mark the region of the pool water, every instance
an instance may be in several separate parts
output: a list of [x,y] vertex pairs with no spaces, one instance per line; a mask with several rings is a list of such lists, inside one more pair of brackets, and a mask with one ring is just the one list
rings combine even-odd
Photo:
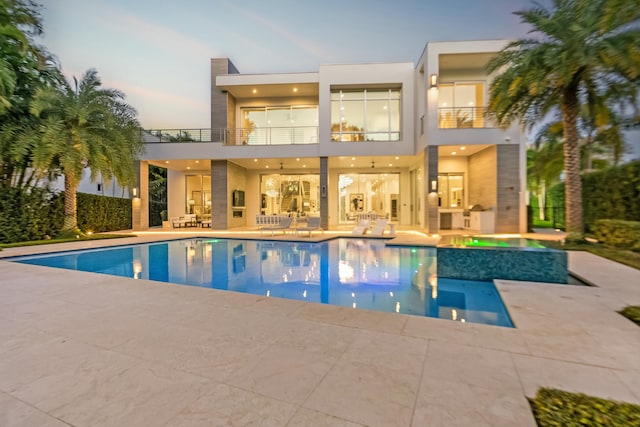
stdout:
[[523,238],[502,238],[490,237],[468,236],[451,236],[448,243],[449,246],[464,247],[486,247],[509,248],[544,248],[546,247],[535,240]]
[[80,251],[16,258],[17,262],[143,279],[327,304],[355,308],[442,318],[458,321],[513,327],[512,323],[493,282],[437,278],[436,273],[436,248],[386,247],[383,240],[345,238],[316,243],[202,238],[178,240],[105,249]]

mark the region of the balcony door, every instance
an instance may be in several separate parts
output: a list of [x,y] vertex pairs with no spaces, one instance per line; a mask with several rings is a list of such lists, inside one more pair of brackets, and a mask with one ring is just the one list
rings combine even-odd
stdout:
[[439,119],[439,128],[481,128],[485,126],[484,111],[484,82],[455,82],[453,83],[443,83],[439,85],[438,103]]
[[272,107],[259,107],[241,108],[242,121],[241,126],[241,143],[247,145],[271,145],[294,144],[317,144],[318,114],[318,106],[274,106]]

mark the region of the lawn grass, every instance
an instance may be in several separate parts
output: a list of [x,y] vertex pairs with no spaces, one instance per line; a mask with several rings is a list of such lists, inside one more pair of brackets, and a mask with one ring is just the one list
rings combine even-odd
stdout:
[[591,426],[595,427],[602,426],[640,426],[640,405],[615,401],[593,397],[578,393],[574,393],[548,388],[541,388],[530,402],[536,420],[539,427],[578,427]]
[[586,241],[577,243],[569,242],[563,245],[561,243],[553,241],[540,241],[540,243],[546,247],[550,248],[568,250],[587,251],[596,255],[621,263],[640,270],[640,253],[629,250],[607,246],[601,243],[591,243]]
[[30,241],[7,243],[0,243],[0,251],[4,248],[9,248],[29,246],[34,246],[61,243],[72,242],[96,240],[110,239],[132,237],[136,237],[132,235],[108,234],[92,234],[90,235],[79,235],[79,237],[51,238],[51,239]]
[[639,326],[640,326],[640,306],[626,306],[626,307],[619,312],[619,313],[635,323]]

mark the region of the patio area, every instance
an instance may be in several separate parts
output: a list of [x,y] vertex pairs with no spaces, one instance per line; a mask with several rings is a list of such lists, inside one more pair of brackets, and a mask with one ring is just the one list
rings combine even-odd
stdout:
[[[628,304],[640,305],[640,271],[586,253],[570,252],[569,270],[595,287],[500,281],[495,282],[517,328],[511,329],[414,316],[376,312],[163,283],[19,264],[0,260],[0,426],[190,426],[215,425],[306,426],[536,426],[527,400],[541,385],[640,404],[640,328],[615,312]],[[136,243],[194,234],[232,236],[201,230],[176,233],[141,233],[138,237],[8,249],[0,252],[0,258],[35,253]],[[400,235],[417,245],[420,235]],[[331,232],[311,239],[332,238]]]

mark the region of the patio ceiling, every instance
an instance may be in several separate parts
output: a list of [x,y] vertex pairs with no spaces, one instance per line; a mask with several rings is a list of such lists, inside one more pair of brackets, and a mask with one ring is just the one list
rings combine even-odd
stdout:
[[[418,156],[337,156],[329,158],[329,168],[354,169],[371,168],[373,161],[376,168],[395,169],[414,167],[418,161]],[[316,157],[291,158],[229,159],[229,161],[249,170],[280,170],[282,164],[282,170],[294,170],[299,171],[305,169],[318,170],[320,166],[320,159]],[[210,159],[191,159],[187,160],[158,160],[148,162],[151,164],[183,172],[207,171],[210,167]],[[488,145],[455,145],[450,146],[439,146],[439,157],[462,156],[472,155],[488,147]]]

